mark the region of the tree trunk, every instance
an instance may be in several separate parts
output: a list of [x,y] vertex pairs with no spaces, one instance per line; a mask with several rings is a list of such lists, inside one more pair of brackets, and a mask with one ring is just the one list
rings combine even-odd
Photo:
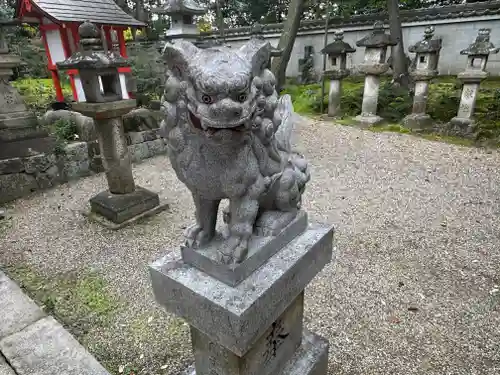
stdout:
[[387,5],[389,16],[390,34],[398,43],[394,46],[391,47],[392,64],[393,76],[393,80],[403,86],[408,87],[410,83],[408,71],[408,65],[404,49],[403,35],[399,9],[398,0],[387,0]]
[[282,33],[278,44],[278,48],[283,50],[282,55],[273,59],[271,69],[276,77],[278,93],[284,85],[286,78],[286,69],[291,56],[291,54],[297,33],[300,26],[301,15],[304,8],[305,0],[291,0],[290,3],[287,18],[284,24]]

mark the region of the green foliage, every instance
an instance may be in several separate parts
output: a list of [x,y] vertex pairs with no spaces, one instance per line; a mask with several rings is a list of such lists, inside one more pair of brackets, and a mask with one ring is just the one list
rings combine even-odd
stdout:
[[[490,79],[482,83],[478,96],[474,116],[478,124],[476,131],[476,140],[482,143],[489,143],[500,141],[500,80]],[[427,107],[427,112],[438,124],[449,122],[457,113],[460,101],[462,84],[454,77],[441,77],[436,79],[430,84]],[[372,130],[377,131],[385,131],[390,130],[400,132],[407,132],[398,123],[412,110],[413,98],[402,88],[392,87],[388,79],[382,78],[379,94],[378,109],[378,114],[390,123],[397,125],[385,125]],[[321,103],[321,85],[317,84],[300,86],[289,83],[282,92],[292,95],[295,110],[299,113],[310,115],[319,115]],[[363,92],[363,81],[358,77],[351,77],[342,82],[342,99],[341,103],[342,115],[347,118],[358,115],[361,111]],[[327,81],[325,85],[325,95],[323,99],[323,113],[327,113],[329,85]]]
[[51,133],[58,139],[64,141],[72,141],[75,139],[75,135],[78,131],[77,127],[74,121],[64,119],[60,119],[51,125]]
[[[45,113],[49,106],[56,100],[55,95],[55,90],[51,79],[41,79],[28,78],[24,79],[20,79],[12,82],[13,86],[17,88],[24,99],[29,109],[36,113],[38,115]],[[62,82],[64,96],[70,100],[72,94],[70,86],[68,82]]]
[[377,111],[380,116],[391,122],[400,121],[411,111],[413,100],[406,89],[399,87],[395,87],[390,84],[390,82],[386,81],[381,84],[379,94],[378,106]]
[[36,301],[49,313],[53,315],[65,325],[71,331],[80,335],[92,330],[98,329],[111,323],[111,319],[117,311],[118,303],[116,299],[107,292],[107,285],[101,277],[94,272],[80,273],[70,273],[53,277],[46,277],[27,267],[17,265],[7,267],[7,273]]
[[136,81],[138,95],[142,95],[146,96],[150,99],[159,99],[163,92],[164,74],[164,64],[160,53],[154,45],[141,44],[137,43],[129,46],[129,61],[131,64],[133,75]]

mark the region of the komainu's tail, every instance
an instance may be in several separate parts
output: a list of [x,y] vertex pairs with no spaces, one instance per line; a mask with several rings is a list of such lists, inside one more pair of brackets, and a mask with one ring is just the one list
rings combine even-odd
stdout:
[[295,125],[295,119],[293,106],[291,96],[287,94],[282,96],[279,100],[277,109],[282,121],[280,125],[276,131],[275,136],[277,143],[279,149],[288,153],[292,153],[292,136]]

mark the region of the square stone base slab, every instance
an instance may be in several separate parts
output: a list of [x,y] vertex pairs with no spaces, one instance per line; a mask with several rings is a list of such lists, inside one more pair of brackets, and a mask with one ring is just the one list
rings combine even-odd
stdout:
[[383,122],[385,120],[381,117],[376,115],[372,115],[368,116],[359,115],[354,118],[362,127],[368,127],[372,126],[377,125]]
[[[328,341],[320,336],[305,330],[304,331],[301,346],[297,349],[292,358],[288,361],[283,369],[274,375],[326,375],[328,370],[328,357],[329,345]],[[179,374],[180,375],[205,375],[203,374],[196,374],[196,372],[193,365]]]
[[138,187],[133,193],[120,195],[116,194],[112,194],[107,191],[102,192],[90,199],[91,209],[87,211],[83,211],[82,214],[91,220],[96,222],[110,229],[117,230],[136,222],[142,219],[156,214],[169,208],[169,204],[165,202],[160,203],[158,195],[155,193],[145,189]]
[[468,118],[455,117],[450,120],[447,127],[447,131],[448,135],[467,137],[471,138],[474,133],[475,122],[472,118]]
[[191,325],[209,337],[213,341],[241,357],[247,353],[264,333],[278,318],[332,258],[333,248],[333,226],[309,225],[307,230],[279,251],[258,269],[234,288],[183,262],[180,256],[172,252],[149,266],[153,290],[157,302],[170,312],[184,319]]
[[231,286],[236,286],[262,265],[272,256],[296,237],[305,231],[308,224],[306,212],[300,210],[294,220],[284,228],[281,232],[274,236],[265,236],[253,235],[250,240],[247,258],[239,264],[234,264],[228,265],[218,262],[216,258],[218,248],[223,246],[224,239],[220,236],[213,241],[208,246],[198,249],[187,247],[181,249],[182,257],[184,262],[194,266],[211,276]]
[[417,132],[424,130],[432,129],[433,124],[433,120],[429,115],[425,114],[410,114],[404,118],[402,122],[405,127]]

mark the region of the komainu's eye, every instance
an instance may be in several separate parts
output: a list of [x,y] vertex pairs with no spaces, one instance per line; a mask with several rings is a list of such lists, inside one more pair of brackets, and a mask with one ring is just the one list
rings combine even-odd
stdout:
[[211,96],[209,95],[203,94],[201,98],[202,98],[203,103],[208,104],[212,104],[213,102],[213,100]]
[[245,102],[247,100],[248,96],[246,93],[241,93],[237,96],[237,100],[240,102]]

